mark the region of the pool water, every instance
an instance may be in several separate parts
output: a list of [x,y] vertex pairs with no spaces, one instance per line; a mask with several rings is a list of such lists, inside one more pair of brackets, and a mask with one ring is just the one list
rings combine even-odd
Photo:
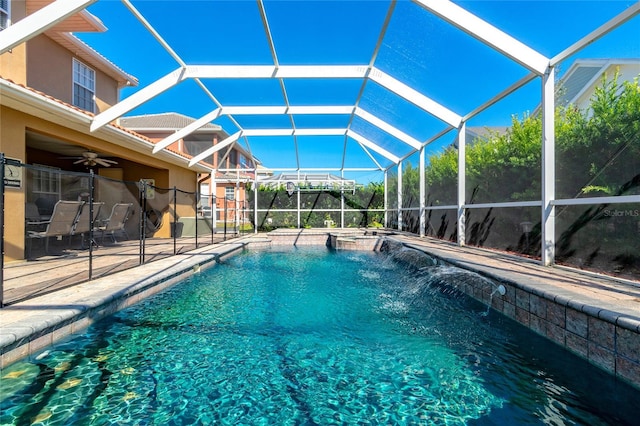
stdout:
[[497,425],[532,424],[632,424],[640,393],[494,312],[487,314],[485,307],[439,284],[448,279],[480,279],[465,272],[443,266],[419,269],[407,267],[382,254],[333,252],[323,249],[293,249],[289,252],[273,251],[248,252],[235,257],[141,303],[97,323],[86,332],[2,371],[0,386],[0,424],[171,424],[322,425],[326,424]]

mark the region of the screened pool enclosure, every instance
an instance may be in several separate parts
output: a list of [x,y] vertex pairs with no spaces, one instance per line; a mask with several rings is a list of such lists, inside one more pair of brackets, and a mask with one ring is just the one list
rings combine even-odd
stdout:
[[[208,1],[176,2],[59,0],[2,31],[0,52],[6,51],[84,8],[102,20],[108,32],[75,35],[139,78],[140,87],[123,89],[123,100],[92,118],[92,132],[124,116],[174,111],[195,118],[195,122],[154,145],[156,153],[208,123],[220,124],[229,136],[190,160],[193,165],[238,143],[262,164],[260,169],[212,169],[212,173],[253,175],[249,186],[255,228],[327,226],[345,227],[381,226],[457,242],[513,252],[539,259],[543,264],[564,263],[640,278],[640,94],[637,77],[640,73],[640,3],[617,1],[466,1],[426,0],[404,1]],[[326,176],[314,185],[304,186],[305,176]]]

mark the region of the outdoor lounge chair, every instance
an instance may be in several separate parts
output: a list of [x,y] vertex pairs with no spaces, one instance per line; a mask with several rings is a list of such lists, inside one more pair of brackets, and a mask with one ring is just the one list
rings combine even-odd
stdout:
[[116,243],[115,233],[118,231],[122,231],[128,240],[129,238],[125,228],[125,224],[128,219],[132,209],[132,204],[118,203],[112,207],[111,215],[107,218],[102,226],[98,227],[98,229],[102,234],[101,239],[101,243],[103,243],[105,234],[109,234],[111,237],[114,243]]
[[[96,220],[104,203],[102,202],[93,202],[93,217],[90,221],[91,208],[90,203],[84,202],[72,231],[72,235],[81,235],[81,248],[85,247],[84,241],[86,233],[89,233],[92,228],[96,229]],[[97,245],[93,239],[90,243]]]
[[46,222],[43,222],[43,218],[40,214],[39,210],[36,204],[32,202],[27,202],[25,205],[25,223],[27,231],[44,231],[46,228]]
[[79,213],[82,202],[76,201],[61,201],[56,203],[53,209],[51,217],[48,221],[36,222],[28,223],[31,225],[46,225],[45,231],[27,231],[29,257],[31,257],[31,241],[34,239],[45,239],[45,253],[49,253],[49,237],[58,237],[71,236],[76,222],[78,218]]

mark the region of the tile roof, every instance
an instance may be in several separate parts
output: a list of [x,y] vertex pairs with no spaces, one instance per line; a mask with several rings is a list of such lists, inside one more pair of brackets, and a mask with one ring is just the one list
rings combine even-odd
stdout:
[[[120,125],[130,129],[146,129],[144,130],[154,129],[179,130],[187,126],[196,121],[195,119],[178,113],[168,112],[169,113],[152,114],[124,117],[120,118],[119,123]],[[208,123],[195,132],[207,131],[224,132],[221,126],[210,123]]]

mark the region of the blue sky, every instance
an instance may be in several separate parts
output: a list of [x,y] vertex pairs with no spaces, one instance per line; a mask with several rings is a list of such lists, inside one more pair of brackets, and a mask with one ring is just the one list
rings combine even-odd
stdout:
[[[409,1],[398,1],[374,66],[460,115],[466,114],[530,72]],[[279,63],[283,65],[366,65],[370,62],[390,1],[268,1],[264,3]],[[133,4],[187,64],[242,65],[274,65],[256,1],[134,1]],[[552,57],[632,5],[634,1],[515,1],[467,0],[456,3],[547,57]],[[420,141],[427,140],[445,128],[444,123],[371,81],[364,85],[362,79],[286,79],[284,83],[290,105],[352,105],[360,98],[358,105]],[[109,28],[105,34],[76,34],[124,70],[139,79],[140,86],[122,91],[123,99],[177,68],[178,64],[118,0],[101,0],[88,9]],[[353,140],[337,137],[297,137],[300,167],[339,167],[346,152],[346,167],[373,167],[371,160]],[[267,105],[285,105],[278,80],[223,79],[202,81],[223,106]],[[194,81],[188,80],[132,111],[127,115],[177,112],[197,119],[217,107]],[[567,69],[575,58],[631,57],[640,59],[640,17],[636,17],[560,65],[560,71]],[[508,125],[513,114],[520,116],[534,109],[540,101],[540,81],[536,79],[470,122],[472,126]],[[400,157],[409,150],[406,145],[363,120],[346,116],[293,116],[297,128],[348,126]],[[268,138],[254,137],[247,139],[252,152],[267,167],[296,167],[293,137]],[[235,116],[243,128],[279,128],[292,126],[288,116]],[[452,141],[455,135],[451,132],[430,146],[428,153],[437,152]],[[230,119],[222,117],[215,121],[231,134],[238,130]],[[357,179],[380,180],[380,173],[366,173]],[[372,153],[382,166],[389,164],[385,157]]]

